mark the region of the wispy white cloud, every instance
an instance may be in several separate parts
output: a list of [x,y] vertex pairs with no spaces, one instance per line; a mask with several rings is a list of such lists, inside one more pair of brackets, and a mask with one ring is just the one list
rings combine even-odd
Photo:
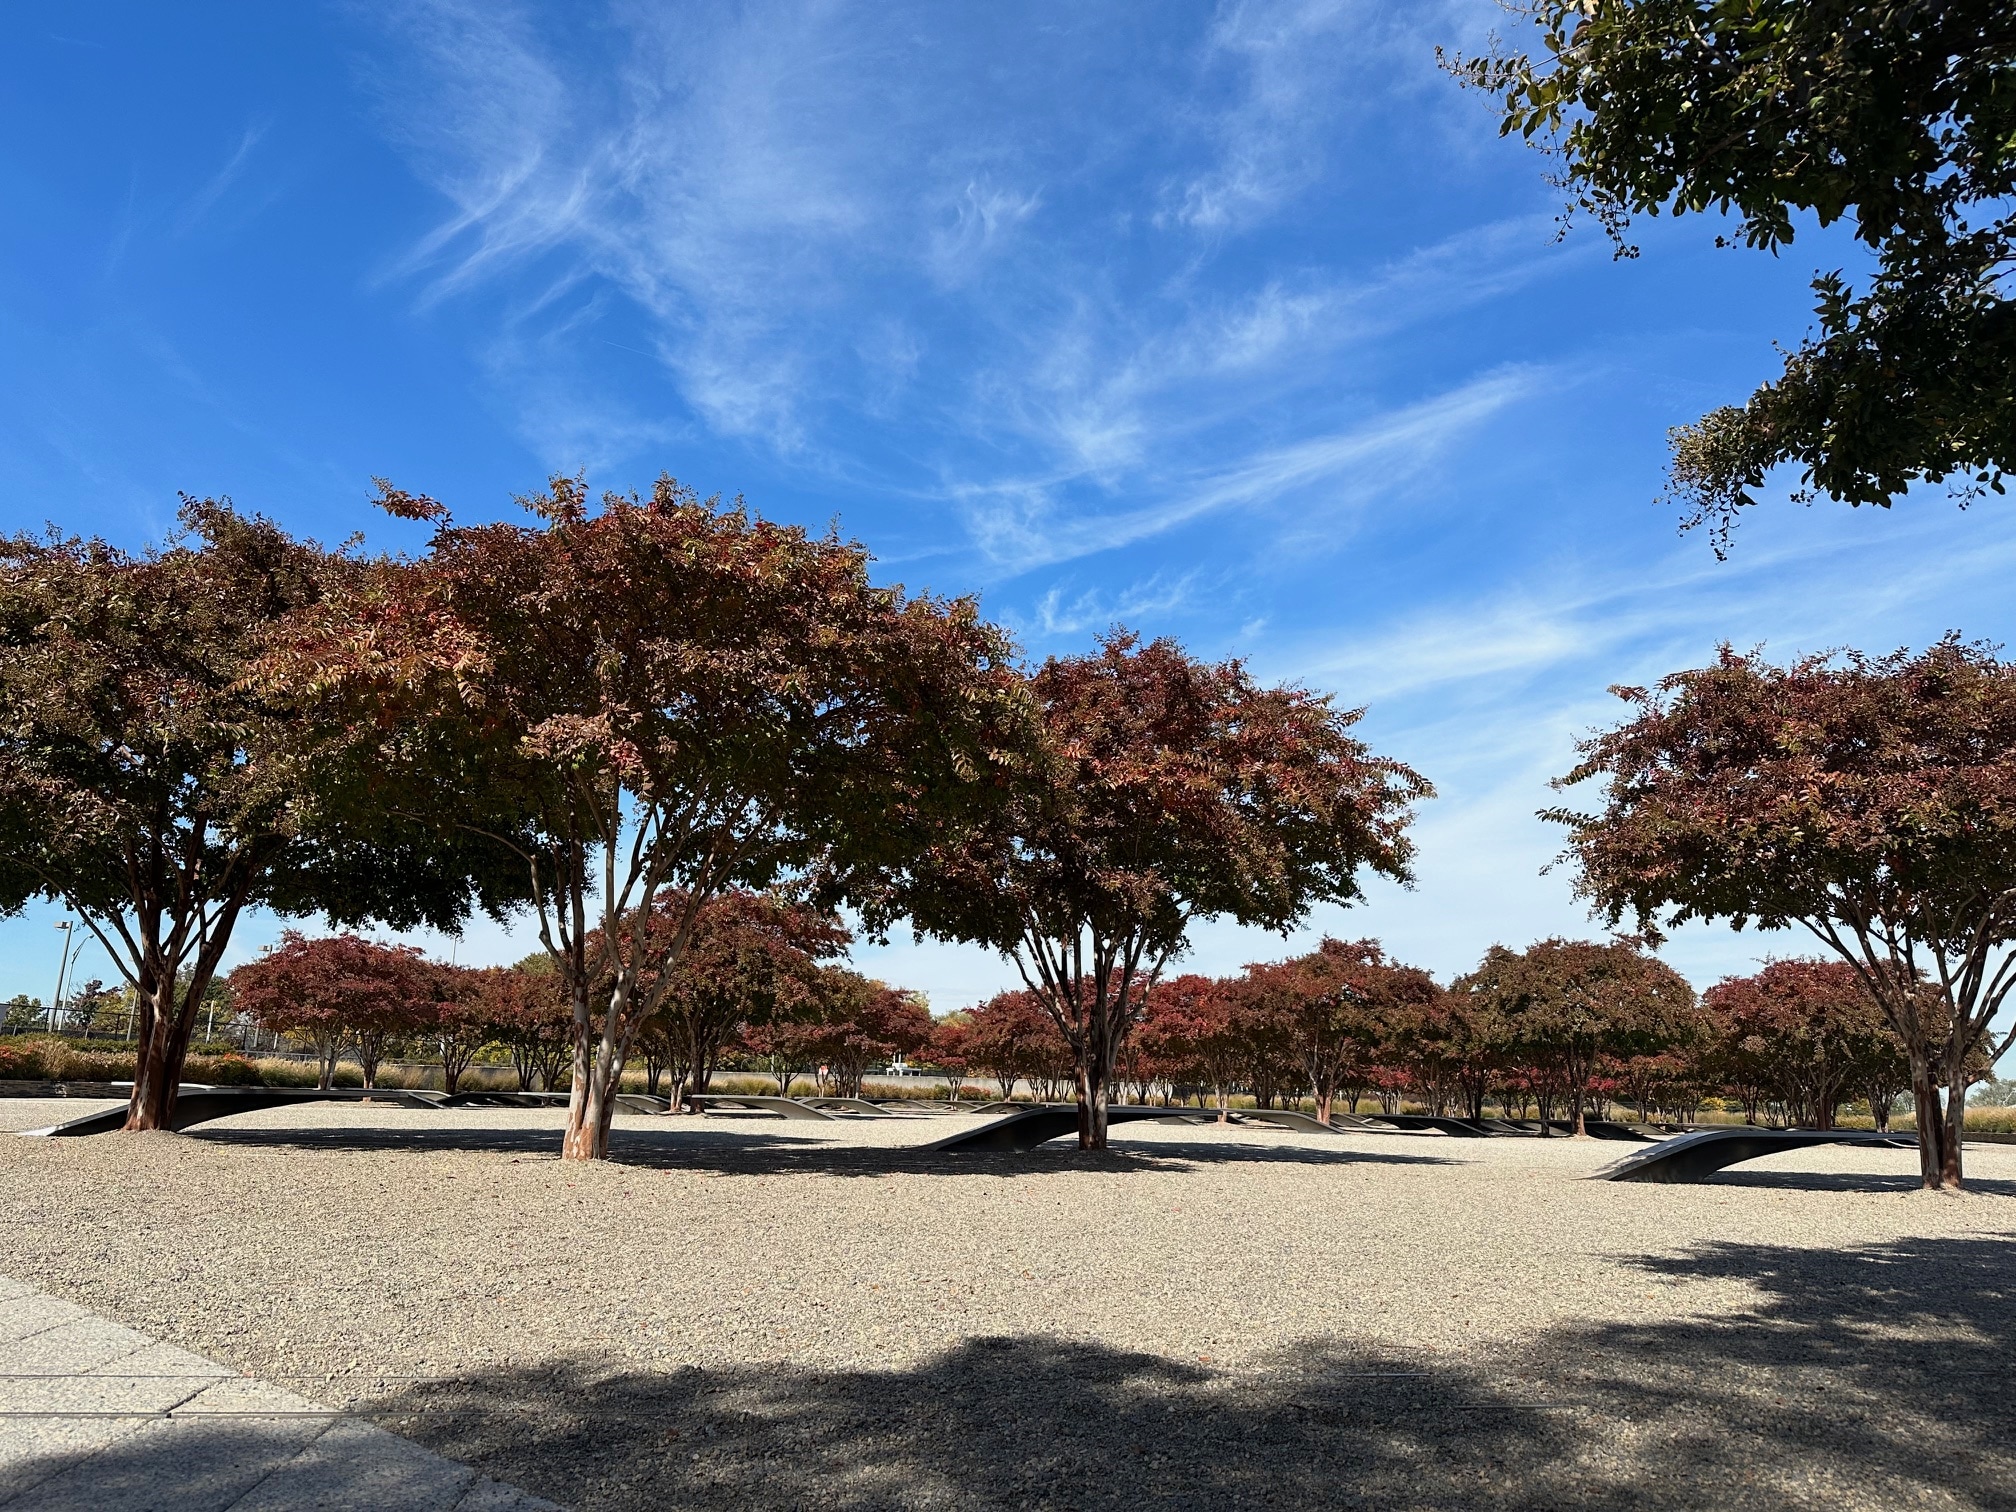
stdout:
[[1055,583],[1036,601],[1033,622],[1026,624],[1012,612],[1006,618],[1012,630],[1036,629],[1046,637],[1075,636],[1088,629],[1103,629],[1121,625],[1136,626],[1145,618],[1167,615],[1187,603],[1202,572],[1199,568],[1173,577],[1159,573],[1131,584],[1116,594],[1096,586]]
[[[989,571],[1059,561],[1154,536],[1188,519],[1298,488],[1445,430],[1507,390],[1499,374],[1389,413],[1364,400],[1334,407],[1361,419],[1283,435],[1280,398],[1321,382],[1349,347],[1491,296],[1549,265],[1544,228],[1518,220],[1468,229],[1356,276],[1270,269],[1230,278],[1119,278],[1111,261],[1133,215],[1146,219],[1167,186],[1152,173],[1083,156],[1115,131],[1202,139],[1223,183],[1198,193],[1258,203],[1259,139],[1286,131],[1342,53],[1420,40],[1375,9],[1343,0],[1225,6],[1195,42],[1204,66],[1237,74],[1229,93],[1166,78],[1128,113],[1073,85],[1101,74],[1101,58],[1068,50],[1028,59],[1011,93],[1056,70],[1054,93],[1003,116],[986,103],[1004,92],[998,49],[930,9],[886,15],[836,3],[785,9],[614,7],[607,49],[585,54],[523,8],[436,0],[386,15],[401,48],[383,67],[389,122],[419,171],[453,206],[393,271],[436,299],[502,293],[503,352],[539,349],[525,327],[574,319],[606,287],[644,318],[653,350],[696,420],[715,436],[749,438],[819,474],[853,469],[838,432],[870,419],[900,429],[900,448],[942,480],[903,493],[964,523]],[[567,401],[549,363],[514,384],[534,448],[558,466],[680,432],[677,419],[617,415],[597,434],[593,393]],[[1087,196],[1114,196],[1110,236],[1087,238]]]
[[1449,39],[1467,7],[1424,0],[1398,7],[1367,0],[1226,0],[1199,49],[1199,66],[1207,80],[1222,75],[1229,101],[1195,123],[1212,150],[1209,165],[1169,182],[1157,222],[1216,235],[1244,230],[1267,219],[1321,180],[1335,146],[1336,124],[1355,98],[1413,90],[1433,71],[1433,43]]
[[246,127],[227,161],[183,204],[174,221],[174,234],[185,235],[204,219],[226,194],[241,178],[266,129],[264,123],[254,123]]
[[[1332,514],[1338,505],[1355,503],[1393,486],[1434,461],[1464,433],[1533,392],[1545,376],[1536,369],[1511,369],[1488,375],[1422,402],[1383,414],[1367,422],[1241,458],[1224,470],[1160,485],[1154,501],[1104,513],[1065,505],[1058,479],[1040,479],[953,490],[981,547],[1000,568],[1018,572],[1127,546],[1222,511],[1271,504],[1323,490]],[[1296,526],[1306,530],[1314,516],[1305,510]]]

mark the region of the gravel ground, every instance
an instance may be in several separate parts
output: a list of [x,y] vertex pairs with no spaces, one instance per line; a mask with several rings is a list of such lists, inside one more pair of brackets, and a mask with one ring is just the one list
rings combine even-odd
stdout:
[[[1291,1502],[1388,1507],[2016,1507],[2016,1422],[2003,1391],[2016,1325],[2016,1146],[1971,1148],[1969,1194],[1921,1194],[1910,1151],[1816,1150],[1773,1156],[1688,1188],[1579,1181],[1628,1147],[1595,1142],[1129,1126],[1103,1156],[1052,1145],[1029,1155],[930,1156],[913,1148],[964,1124],[920,1117],[843,1124],[618,1117],[615,1162],[590,1169],[556,1161],[558,1114],[513,1110],[417,1111],[324,1105],[251,1114],[186,1135],[0,1141],[0,1270],[176,1343],[354,1411],[498,1478],[575,1507],[1268,1507]],[[0,1101],[0,1127],[31,1128],[85,1104]]]

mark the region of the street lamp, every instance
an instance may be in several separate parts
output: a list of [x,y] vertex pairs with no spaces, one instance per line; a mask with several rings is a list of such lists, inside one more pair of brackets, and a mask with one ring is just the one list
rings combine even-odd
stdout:
[[56,1017],[61,1001],[70,960],[70,949],[74,938],[72,922],[66,919],[53,925],[65,935],[62,952],[62,956],[56,988],[48,1013],[47,1028],[50,1033],[56,1032]]

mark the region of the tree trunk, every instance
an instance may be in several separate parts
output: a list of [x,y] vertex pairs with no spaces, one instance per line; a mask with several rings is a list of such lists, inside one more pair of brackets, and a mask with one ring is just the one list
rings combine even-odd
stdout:
[[1963,1153],[1966,1095],[1969,1083],[1965,1071],[1955,1071],[1948,1082],[1946,1112],[1941,1133],[1941,1174],[1946,1185],[1958,1191],[1963,1185]]
[[613,1088],[620,1075],[623,1058],[606,1036],[598,1036],[593,1044],[585,1027],[576,1037],[572,1083],[562,1153],[563,1160],[601,1160],[607,1158],[609,1132],[614,1110]]
[[1916,1119],[1916,1131],[1921,1163],[1921,1185],[1928,1190],[1940,1190],[1944,1181],[1943,1119],[1939,1103],[1939,1091],[1932,1079],[1930,1065],[1915,1046],[1912,1050],[1912,1088]]
[[1107,1113],[1113,1057],[1103,1013],[1099,1013],[1084,1036],[1076,1070],[1079,1147],[1083,1150],[1107,1149]]
[[193,1012],[162,1012],[157,999],[167,995],[173,1008],[173,980],[155,990],[154,1001],[143,1014],[144,1032],[136,1057],[135,1080],[124,1130],[137,1131],[170,1129],[193,1020]]

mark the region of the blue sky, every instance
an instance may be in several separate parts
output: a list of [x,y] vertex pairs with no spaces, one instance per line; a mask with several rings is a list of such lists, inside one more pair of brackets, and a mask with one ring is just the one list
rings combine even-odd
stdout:
[[[0,529],[57,524],[138,546],[171,525],[178,491],[227,495],[304,533],[409,548],[420,538],[366,506],[373,473],[444,498],[464,518],[504,515],[552,470],[627,489],[660,473],[864,540],[891,581],[978,595],[1031,656],[1081,649],[1115,621],[1365,704],[1367,739],[1425,771],[1443,795],[1421,812],[1419,886],[1312,919],[1311,930],[1373,936],[1446,977],[1490,946],[1591,927],[1547,864],[1559,838],[1534,818],[1582,732],[1617,709],[1604,690],[1702,661],[1722,638],[1774,653],[1923,643],[1948,629],[2002,641],[2016,526],[1999,502],[1962,512],[1937,494],[1888,512],[1771,502],[1744,525],[1728,563],[1658,506],[1667,428],[1746,394],[1809,322],[1811,271],[1854,262],[1839,240],[1804,239],[1781,259],[1716,249],[1704,220],[1642,224],[1640,259],[1618,263],[1593,225],[1559,238],[1544,166],[1434,66],[1435,44],[1474,48],[1503,16],[1489,0],[1211,4],[507,4],[111,5],[12,10],[0,114]],[[978,951],[897,942],[857,958],[951,1009],[1007,982],[1007,969]],[[0,922],[0,993],[49,993],[56,970],[51,911]],[[1801,942],[1691,929],[1667,953],[1699,985]],[[1195,965],[1225,971],[1288,946],[1215,925],[1196,933]],[[533,943],[485,924],[455,947],[462,960],[514,959]],[[237,942],[240,959],[278,927],[256,919]]]

